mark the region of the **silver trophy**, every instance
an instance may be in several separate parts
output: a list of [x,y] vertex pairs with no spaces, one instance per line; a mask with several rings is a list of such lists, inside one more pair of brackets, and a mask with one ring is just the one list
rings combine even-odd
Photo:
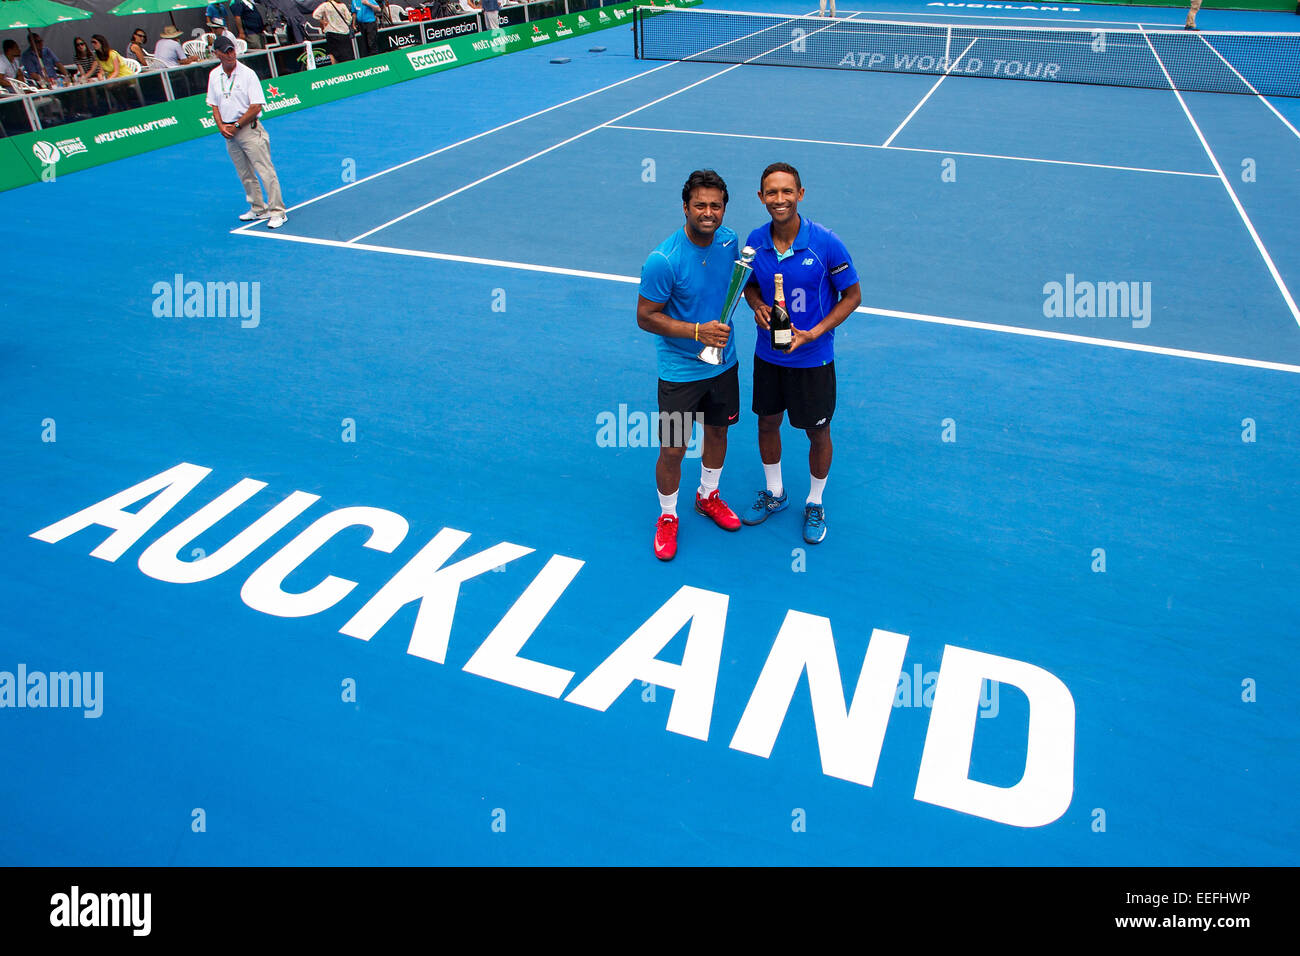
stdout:
[[[740,257],[734,264],[726,297],[718,321],[724,325],[729,324],[736,307],[743,295],[743,291],[752,272],[752,262],[756,254],[752,247],[746,246],[741,250]],[[722,361],[722,349],[715,346],[707,346],[698,353],[699,360],[712,365],[720,365]]]

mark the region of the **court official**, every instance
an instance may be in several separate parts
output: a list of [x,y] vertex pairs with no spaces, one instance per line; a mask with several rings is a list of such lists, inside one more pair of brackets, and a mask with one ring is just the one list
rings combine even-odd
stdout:
[[277,229],[288,221],[278,179],[269,151],[269,137],[259,116],[266,102],[259,78],[252,69],[238,62],[234,43],[227,36],[218,36],[212,45],[221,65],[211,71],[208,84],[207,100],[245,191],[249,209],[238,217],[243,221],[268,220],[268,228]]

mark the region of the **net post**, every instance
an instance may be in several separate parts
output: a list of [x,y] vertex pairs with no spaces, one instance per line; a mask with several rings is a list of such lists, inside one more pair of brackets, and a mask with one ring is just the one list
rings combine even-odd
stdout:
[[639,41],[640,33],[639,29],[640,6],[633,7],[633,25],[634,59],[642,59]]

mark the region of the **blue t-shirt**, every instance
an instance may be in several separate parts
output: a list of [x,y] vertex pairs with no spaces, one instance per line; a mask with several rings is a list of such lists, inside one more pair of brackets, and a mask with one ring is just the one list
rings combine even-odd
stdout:
[[355,13],[357,22],[362,24],[373,23],[376,19],[375,12],[368,6],[361,2],[361,0],[352,0],[352,6]]
[[[773,304],[775,288],[773,275],[782,273],[786,307],[794,327],[804,330],[812,329],[835,307],[842,292],[860,281],[844,243],[833,232],[801,215],[800,229],[788,252],[779,255],[773,245],[770,222],[752,231],[746,243],[756,250],[753,276],[758,281],[764,303]],[[834,358],[833,344],[834,330],[790,353],[772,350],[768,333],[758,328],[755,355],[770,363],[789,367],[806,368],[829,364]]]
[[[694,245],[682,227],[651,251],[642,270],[639,294],[652,302],[664,303],[662,311],[670,317],[684,322],[705,324],[719,319],[739,250],[735,231],[722,225],[715,231],[712,244],[707,248]],[[723,362],[718,367],[701,361],[697,357],[704,345],[691,338],[656,337],[660,379],[673,382],[696,381],[713,377],[737,363],[734,330],[722,354]]]
[[208,22],[226,25],[227,13],[223,4],[215,3],[210,3],[206,6],[205,13],[205,17]]

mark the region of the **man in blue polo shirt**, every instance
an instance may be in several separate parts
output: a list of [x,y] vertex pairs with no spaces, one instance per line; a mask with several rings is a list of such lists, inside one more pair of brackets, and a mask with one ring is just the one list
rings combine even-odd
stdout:
[[[826,524],[822,496],[832,460],[830,422],[835,410],[836,392],[833,345],[834,331],[861,303],[860,281],[845,245],[832,231],[798,214],[798,204],[805,195],[797,169],[786,163],[768,165],[760,179],[759,197],[767,209],[772,222],[752,231],[746,243],[756,250],[751,279],[744,292],[760,329],[755,350],[753,385],[753,412],[758,416],[759,446],[767,483],[743,518],[745,524],[756,525],[788,505],[781,474],[781,423],[787,410],[792,425],[805,431],[809,439],[810,490],[805,506],[803,537],[808,544],[818,544],[826,537]],[[768,335],[775,274],[783,274],[786,306],[792,325],[792,343],[788,351],[773,350]]]
[[[738,531],[741,521],[719,496],[718,488],[727,447],[727,428],[739,418],[739,392],[736,353],[729,326],[719,322],[737,252],[737,234],[721,224],[729,197],[724,180],[713,170],[697,170],[690,175],[681,191],[686,224],[651,252],[642,270],[637,310],[637,325],[657,336],[660,451],[655,473],[661,511],[654,539],[654,553],[662,560],[671,560],[676,553],[678,524],[676,510],[681,464],[696,421],[703,422],[702,469],[694,507],[725,530]],[[706,345],[722,349],[721,365],[707,364],[697,356]]]
[[376,15],[380,12],[379,6],[371,0],[352,0],[352,7],[354,12],[358,30],[361,36],[362,56],[376,55],[379,51],[378,47]]

